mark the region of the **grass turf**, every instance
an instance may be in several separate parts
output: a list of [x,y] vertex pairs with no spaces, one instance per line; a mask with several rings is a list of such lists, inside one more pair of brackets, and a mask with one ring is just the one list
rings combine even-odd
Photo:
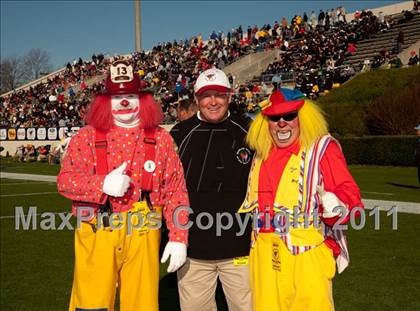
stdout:
[[349,167],[350,171],[360,188],[362,193],[362,197],[368,199],[374,199],[395,201],[416,202],[420,202],[420,186],[417,180],[417,168],[413,167],[401,167],[379,166],[373,166],[351,165]]
[[10,157],[6,158],[2,157],[0,159],[0,171],[4,172],[17,173],[31,174],[50,175],[57,175],[60,169],[60,165],[50,165],[45,162],[16,162]]
[[[73,232],[68,230],[59,231],[23,230],[15,230],[15,219],[3,216],[14,216],[14,206],[23,206],[25,211],[31,206],[37,206],[39,212],[61,212],[69,210],[70,202],[57,194],[23,196],[24,193],[49,192],[55,191],[55,185],[50,183],[2,179],[0,202],[1,208],[0,231],[1,253],[0,257],[1,277],[0,310],[66,310],[71,288],[74,255],[73,250]],[[380,212],[381,224],[380,230],[373,230],[373,216],[367,217],[367,224],[361,231],[349,230],[348,234],[351,256],[351,266],[341,275],[336,276],[334,283],[334,296],[337,310],[420,310],[416,289],[420,286],[420,267],[417,261],[420,256],[420,237],[417,232],[420,222],[420,215],[398,214],[398,230],[391,230],[391,217]],[[178,300],[175,274],[166,274],[164,265],[161,266],[160,299],[161,310],[178,310]],[[226,310],[225,304],[219,288],[218,295],[219,310]],[[400,176],[391,176],[396,180],[403,179],[413,173],[408,170]],[[363,176],[363,166],[353,172],[357,180],[359,174]],[[57,217],[57,226],[62,221]],[[13,194],[17,196],[5,196]]]
[[[401,167],[379,166],[350,165],[349,168],[354,178],[361,189],[362,197],[368,199],[377,199],[395,201],[420,202],[420,188],[417,179],[417,172],[415,167]],[[17,163],[8,158],[2,158],[0,161],[0,168],[2,172],[50,175],[57,175],[60,169],[60,165],[49,165],[46,163]]]

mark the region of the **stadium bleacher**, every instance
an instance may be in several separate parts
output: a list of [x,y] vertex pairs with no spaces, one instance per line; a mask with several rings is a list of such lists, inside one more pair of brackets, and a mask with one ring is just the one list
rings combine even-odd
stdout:
[[[404,32],[405,40],[400,49],[404,49],[420,39],[420,34],[417,30],[420,24],[420,14],[414,13],[411,19],[406,21],[404,15],[400,13],[388,16],[385,22],[369,12],[361,12],[355,20],[346,22],[343,18],[335,16],[328,21],[315,22],[311,19],[306,22],[301,16],[296,15],[289,24],[266,24],[259,28],[255,26],[244,31],[241,26],[226,34],[213,32],[207,42],[200,36],[193,37],[189,40],[159,44],[150,51],[130,55],[136,71],[161,100],[167,123],[175,121],[169,112],[179,99],[192,98],[192,84],[199,72],[213,66],[220,68],[227,68],[245,56],[252,56],[260,51],[280,50],[280,56],[273,61],[261,75],[243,83],[234,83],[236,92],[235,103],[243,110],[253,110],[255,105],[249,106],[250,97],[246,98],[241,92],[253,92],[252,101],[256,103],[262,95],[251,91],[254,84],[271,84],[272,77],[278,75],[294,80],[299,88],[309,97],[316,98],[320,93],[341,84],[362,69],[361,63],[367,60],[372,60],[382,49],[392,50],[396,36],[400,31]],[[1,127],[79,126],[83,125],[83,115],[92,95],[101,90],[105,67],[109,59],[97,64],[93,61],[84,61],[80,60],[42,82],[1,97],[0,104]],[[353,44],[354,52],[348,49],[349,43]],[[236,78],[234,69],[230,77]]]

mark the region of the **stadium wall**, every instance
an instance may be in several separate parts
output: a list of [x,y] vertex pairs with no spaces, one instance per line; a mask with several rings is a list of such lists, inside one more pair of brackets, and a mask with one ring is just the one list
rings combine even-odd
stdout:
[[[378,15],[378,13],[382,11],[384,15],[390,15],[398,13],[400,13],[404,10],[409,10],[409,11],[413,9],[413,2],[411,1],[406,1],[398,3],[389,5],[377,8],[369,8],[367,7],[364,9],[372,11],[373,14]],[[347,14],[346,15],[347,22],[354,19],[354,12],[352,12]]]
[[232,64],[231,64],[222,69],[227,74],[231,73],[234,77],[235,75],[234,84],[241,84],[247,81],[252,80],[253,77],[260,75],[262,71],[266,69],[268,65],[274,61],[275,59],[280,57],[281,53],[279,49],[274,49],[272,50],[254,53],[243,57],[239,60]]
[[[13,156],[18,146],[31,144],[36,148],[40,146],[49,145],[54,148],[58,145],[63,137],[63,132],[67,129],[67,131],[71,131],[76,132],[78,129],[78,127],[72,127],[74,128],[57,128],[56,138],[52,139],[36,139],[37,137],[34,133],[34,139],[26,139],[29,133],[25,133],[25,136],[19,137],[16,128],[15,130],[15,134],[9,137],[9,129],[1,129],[0,146],[4,148],[0,153],[0,156],[4,157],[8,154]],[[175,124],[167,124],[165,125],[161,125],[165,130],[169,131]],[[48,137],[48,128],[46,135]],[[26,132],[30,129],[25,129]],[[39,130],[34,128],[35,131]],[[24,139],[18,139],[22,137]]]

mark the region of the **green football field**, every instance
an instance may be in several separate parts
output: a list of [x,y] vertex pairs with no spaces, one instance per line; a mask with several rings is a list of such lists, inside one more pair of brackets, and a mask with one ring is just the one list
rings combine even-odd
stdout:
[[[417,180],[417,169],[413,167],[365,166],[361,165],[350,165],[349,167],[352,174],[361,189],[363,198],[395,201],[420,202],[420,186]],[[0,161],[0,167],[2,172],[22,173],[32,174],[53,175],[57,175],[60,169],[59,165],[49,165],[45,163],[16,163],[10,158],[2,158]]]
[[[26,211],[32,206],[36,206],[38,213],[47,212],[69,212],[70,202],[58,195],[55,183],[6,179],[1,179],[0,204],[1,279],[0,310],[30,310],[51,311],[66,310],[71,288],[73,264],[73,232],[69,230],[52,230],[48,231],[15,229],[15,207],[20,206]],[[366,215],[366,226],[361,230],[349,229],[348,236],[351,259],[350,267],[334,279],[334,293],[336,310],[420,310],[420,301],[418,291],[420,284],[420,234],[420,215],[398,213],[397,230],[392,230],[392,217],[380,212],[380,230],[374,230],[374,217]],[[378,199],[420,202],[420,191],[416,182],[416,172],[414,168],[371,167],[355,166],[350,168],[361,189],[364,197]],[[161,310],[179,310],[175,274],[165,274],[163,266],[161,270],[160,295]],[[44,164],[18,164],[2,162],[2,171],[56,175],[58,167]],[[222,294],[218,293],[220,310],[225,310]],[[56,227],[61,224],[60,218],[56,217]]]

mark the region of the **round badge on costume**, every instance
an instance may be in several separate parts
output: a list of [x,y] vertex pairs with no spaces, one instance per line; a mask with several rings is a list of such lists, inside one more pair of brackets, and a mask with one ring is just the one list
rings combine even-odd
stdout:
[[156,167],[156,165],[154,161],[150,160],[149,160],[144,163],[144,168],[147,172],[151,173],[151,172],[155,171]]
[[244,147],[243,147],[237,150],[236,157],[239,162],[240,163],[244,165],[248,164],[250,162],[251,158],[251,152],[248,148]]

